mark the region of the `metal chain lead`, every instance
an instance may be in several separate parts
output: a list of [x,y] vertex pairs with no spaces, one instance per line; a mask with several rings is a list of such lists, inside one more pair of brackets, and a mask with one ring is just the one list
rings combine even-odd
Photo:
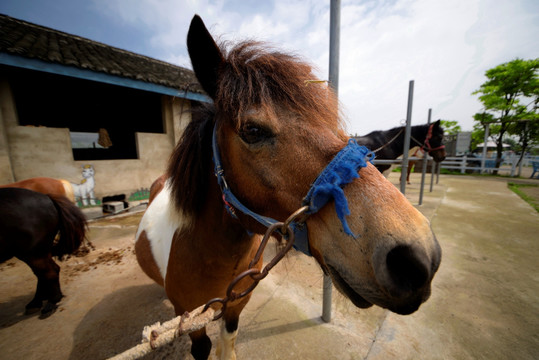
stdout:
[[[260,281],[266,277],[271,269],[281,260],[292,247],[295,239],[292,224],[298,218],[303,217],[305,213],[309,208],[308,206],[303,206],[292,214],[285,222],[277,222],[270,226],[266,231],[257,251],[255,256],[250,263],[248,269],[240,274],[232,280],[228,287],[224,298],[215,298],[210,300],[206,303],[202,312],[205,312],[213,303],[221,303],[221,311],[214,316],[213,320],[217,320],[223,316],[229,302],[237,300],[246,296],[254,290]],[[254,267],[260,260],[267,244],[272,234],[277,231],[280,231],[281,235],[287,239],[286,246],[280,250],[262,270],[259,270]],[[250,277],[253,281],[252,285],[241,291],[234,290],[238,283],[246,277]],[[301,222],[305,221],[305,218],[301,218]]]

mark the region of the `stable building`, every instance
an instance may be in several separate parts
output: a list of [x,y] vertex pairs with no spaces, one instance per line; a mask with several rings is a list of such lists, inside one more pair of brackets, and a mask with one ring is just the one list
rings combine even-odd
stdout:
[[83,167],[92,166],[95,172],[95,194],[98,199],[108,195],[123,194],[129,195],[139,189],[147,189],[155,179],[165,171],[168,158],[191,117],[190,109],[209,99],[204,93],[191,70],[116,48],[94,41],[9,17],[0,14],[0,185],[35,177],[49,177],[81,183]]

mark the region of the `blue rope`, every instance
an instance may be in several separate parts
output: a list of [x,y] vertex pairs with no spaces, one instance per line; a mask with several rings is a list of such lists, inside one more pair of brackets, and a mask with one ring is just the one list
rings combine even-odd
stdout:
[[309,206],[308,214],[316,213],[332,199],[334,200],[337,215],[341,222],[345,233],[356,238],[349,227],[345,217],[350,215],[347,199],[342,188],[356,178],[359,178],[358,170],[363,167],[367,167],[367,161],[371,161],[374,157],[370,150],[363,146],[358,145],[354,139],[350,139],[346,147],[341,150],[317,178],[311,187],[307,195],[303,200],[303,204]]

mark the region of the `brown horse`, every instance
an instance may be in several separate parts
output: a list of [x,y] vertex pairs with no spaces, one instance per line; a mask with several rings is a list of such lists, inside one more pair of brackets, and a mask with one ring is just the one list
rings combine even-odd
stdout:
[[0,185],[0,188],[22,188],[38,192],[44,194],[50,194],[56,196],[64,196],[73,202],[75,202],[73,188],[70,182],[66,180],[57,179],[46,177],[36,177],[4,185]]
[[[14,188],[1,188],[0,193],[0,263],[15,257],[26,263],[32,270],[38,279],[37,287],[35,295],[31,302],[26,305],[26,313],[31,313],[41,310],[41,318],[49,316],[54,312],[63,295],[60,288],[59,277],[60,268],[54,261],[52,257],[57,256],[60,260],[64,255],[71,254],[77,250],[85,238],[86,226],[86,220],[81,210],[77,207],[64,196],[46,195],[26,189]],[[57,233],[61,235],[55,240]],[[42,306],[45,299],[47,304]]]
[[[308,235],[304,250],[314,256],[325,273],[331,275],[336,287],[358,307],[367,308],[375,304],[401,314],[413,313],[430,295],[430,283],[441,261],[441,250],[427,220],[406,199],[372,164],[365,163],[366,149],[349,140],[342,127],[335,97],[328,88],[308,81],[314,79],[310,66],[296,57],[272,50],[257,42],[244,42],[228,50],[216,44],[199,17],[194,16],[186,39],[195,75],[213,102],[193,117],[171,157],[166,176],[153,186],[154,196],[137,229],[135,250],[139,264],[147,275],[165,288],[177,314],[192,310],[214,298],[224,296],[231,280],[247,269],[260,243],[260,235],[266,231],[265,220],[270,217],[282,221],[305,204],[310,207],[304,224]],[[249,300],[248,296],[231,302],[223,311],[221,333],[216,353],[222,359],[235,359],[234,345],[240,313]],[[207,359],[211,349],[211,342],[204,328],[190,334],[192,341],[191,353],[197,359]],[[246,288],[253,282],[244,278],[239,288]]]

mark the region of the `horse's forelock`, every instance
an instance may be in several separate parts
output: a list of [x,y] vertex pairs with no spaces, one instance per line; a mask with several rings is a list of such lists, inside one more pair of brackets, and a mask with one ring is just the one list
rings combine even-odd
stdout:
[[338,131],[342,129],[336,97],[326,84],[307,82],[311,80],[316,80],[310,65],[297,56],[277,51],[260,42],[251,41],[241,43],[227,51],[222,48],[225,60],[221,70],[217,93],[216,103],[217,111],[221,112],[239,128],[246,112],[255,108],[264,112],[271,116],[276,114],[276,109],[282,109],[294,113],[299,117],[316,124],[322,124]]

